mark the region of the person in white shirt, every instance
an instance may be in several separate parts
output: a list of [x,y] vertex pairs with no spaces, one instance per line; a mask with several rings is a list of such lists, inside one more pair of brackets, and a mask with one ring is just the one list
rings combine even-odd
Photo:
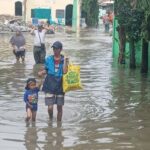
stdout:
[[34,59],[36,64],[42,63],[43,64],[45,60],[46,53],[45,42],[45,35],[47,31],[47,28],[45,28],[41,25],[39,25],[38,28],[33,27],[31,31],[31,34],[34,35],[34,44],[33,51]]

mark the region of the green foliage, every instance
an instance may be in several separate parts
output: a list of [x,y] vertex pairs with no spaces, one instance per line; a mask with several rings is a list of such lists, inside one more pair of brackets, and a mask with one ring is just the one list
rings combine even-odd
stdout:
[[86,15],[86,22],[88,26],[92,27],[93,26],[97,26],[98,22],[99,10],[98,0],[83,0],[82,3],[82,10]]
[[150,41],[150,0],[137,0],[137,8],[141,10],[141,9],[145,12],[145,16],[142,24],[142,37],[147,40]]
[[124,26],[127,39],[129,40],[133,39],[131,40],[137,41],[141,38],[142,24],[142,23],[144,19],[144,11],[140,9],[133,9],[129,1],[125,0],[116,0],[115,3],[115,9],[114,7],[115,11],[116,17],[118,21],[119,26],[118,29],[120,26]]
[[145,39],[150,40],[150,0],[137,0],[136,3],[136,8],[132,8],[131,2],[133,2],[133,0],[115,0],[115,10],[116,18],[118,19],[119,25],[120,26],[124,26],[126,31],[127,38],[129,39],[133,38],[136,41],[140,39],[140,38],[144,38]]
[[150,1],[148,0],[137,0],[137,8],[139,9],[143,9],[150,12]]
[[116,18],[118,21],[119,25],[126,26],[128,23],[128,16],[129,18],[131,8],[129,4],[120,0],[120,1],[115,0],[117,1],[116,2],[114,6],[115,14]]
[[137,41],[141,39],[142,23],[144,19],[144,12],[140,10],[136,9],[132,9],[134,10],[130,10],[129,18],[128,19],[128,23],[126,27],[126,31],[129,38],[130,39],[132,39],[137,42]]

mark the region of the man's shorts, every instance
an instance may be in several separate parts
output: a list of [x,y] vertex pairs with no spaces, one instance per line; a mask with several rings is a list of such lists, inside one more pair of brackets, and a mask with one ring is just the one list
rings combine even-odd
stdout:
[[45,105],[47,106],[56,104],[59,105],[64,105],[64,95],[57,95],[46,93],[45,96]]

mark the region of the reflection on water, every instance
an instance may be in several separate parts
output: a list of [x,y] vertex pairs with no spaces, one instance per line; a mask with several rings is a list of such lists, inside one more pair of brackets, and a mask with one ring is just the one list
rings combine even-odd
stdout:
[[46,127],[44,128],[38,129],[35,124],[28,124],[27,126],[27,130],[25,131],[25,135],[24,137],[25,141],[25,145],[24,143],[26,149],[29,150],[41,149],[46,150],[52,149],[53,150],[62,150],[63,148],[64,136],[62,134],[63,130],[60,123],[58,123],[56,127],[51,127],[53,126],[52,123],[48,123]]
[[62,150],[63,148],[64,136],[62,134],[63,130],[61,129],[61,125],[59,124],[58,123],[56,129],[55,127],[53,128],[49,127],[48,129],[47,127],[42,129],[42,130],[45,134],[45,143],[43,147],[44,150],[49,150],[50,148],[54,150]]
[[25,134],[25,138],[24,136],[25,142],[25,146],[27,150],[34,150],[39,148],[37,143],[38,139],[38,137],[37,132],[38,134],[37,128],[33,125],[32,127],[28,126],[26,131]]
[[68,92],[66,95],[62,125],[56,123],[56,107],[54,114],[55,117],[52,123],[48,122],[47,108],[44,103],[44,96],[42,92],[40,92],[39,99],[39,107],[36,124],[32,124],[26,125],[24,121],[25,113],[25,105],[23,101],[23,97],[25,82],[28,77],[37,77],[37,72],[43,66],[34,64],[32,49],[33,38],[28,33],[24,33],[27,40],[27,46],[26,59],[25,63],[16,63],[11,48],[8,43],[10,35],[0,35],[0,53],[0,81],[1,85],[0,90],[0,145],[1,149],[10,150],[14,149],[35,150],[41,149],[46,150],[52,149],[53,150],[119,150],[127,149],[136,150],[149,150],[150,121],[149,117],[150,111],[149,76],[141,76],[139,69],[131,71],[115,64],[112,59],[111,38],[97,30],[92,29],[78,33],[57,33],[54,35],[47,35],[46,42],[47,50],[47,54],[51,53],[50,44],[59,39],[64,45],[64,53],[70,57],[71,61],[80,65],[81,67],[81,77],[84,89],[80,91]]

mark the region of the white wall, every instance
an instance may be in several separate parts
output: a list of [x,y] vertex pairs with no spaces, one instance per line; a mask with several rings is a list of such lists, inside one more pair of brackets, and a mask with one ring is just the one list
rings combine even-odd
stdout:
[[31,21],[31,9],[38,8],[50,8],[51,10],[52,19],[55,21],[56,21],[56,9],[62,9],[66,10],[65,9],[68,4],[73,4],[73,0],[37,0],[39,1],[31,0],[27,0],[27,12],[26,17],[28,21]]
[[0,0],[0,14],[13,15],[15,15],[15,6],[13,1],[11,0]]
[[[31,21],[31,9],[38,8],[50,8],[51,10],[52,19],[55,21],[56,21],[56,9],[64,9],[65,11],[66,6],[70,4],[73,4],[73,0],[27,0],[27,6],[26,17],[26,21]],[[10,15],[14,16],[15,14],[15,2],[18,1],[22,2],[22,6],[23,12],[24,14],[24,0],[0,0],[0,15],[3,14]]]

